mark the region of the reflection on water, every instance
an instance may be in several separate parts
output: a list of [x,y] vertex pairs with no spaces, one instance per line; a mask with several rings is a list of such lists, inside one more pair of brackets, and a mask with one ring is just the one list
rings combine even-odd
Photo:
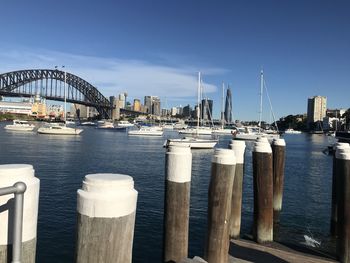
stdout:
[[[166,138],[173,138],[177,136],[175,132],[168,132],[162,137],[147,137],[129,136],[124,132],[114,132],[88,128],[79,136],[67,136],[39,135],[35,133],[11,133],[3,131],[3,122],[0,126],[0,153],[1,163],[28,163],[34,165],[37,177],[41,179],[38,231],[37,262],[73,262],[74,255],[76,204],[76,190],[81,187],[82,178],[88,173],[107,172],[126,174],[133,176],[139,195],[138,199],[134,245],[134,262],[161,262],[162,250],[164,178],[165,150],[162,145]],[[328,235],[330,215],[332,158],[321,153],[328,144],[327,136],[301,134],[303,135],[286,135],[287,151],[285,186],[281,223],[275,236],[277,240],[286,242],[299,243],[303,241],[303,236],[309,229],[316,239],[322,239],[322,250],[334,253],[334,241]],[[193,150],[190,223],[190,256],[203,255],[206,228],[207,201],[211,161],[213,150]],[[250,233],[253,216],[252,142],[247,144],[244,184],[242,234]],[[227,148],[230,137],[220,137],[219,147]]]

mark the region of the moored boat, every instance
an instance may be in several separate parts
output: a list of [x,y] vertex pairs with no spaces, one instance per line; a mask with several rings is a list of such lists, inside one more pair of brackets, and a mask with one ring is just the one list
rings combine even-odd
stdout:
[[60,125],[56,123],[51,123],[53,124],[47,124],[42,127],[39,128],[37,132],[40,134],[60,135],[79,135],[83,130],[84,129],[80,129],[64,126],[66,125]]
[[141,127],[140,129],[136,130],[130,130],[128,131],[128,135],[143,136],[162,136],[163,134],[163,130],[161,130],[157,127]]
[[283,132],[286,134],[300,134],[303,132],[295,130],[290,128],[291,129],[287,129]]
[[196,138],[192,138],[184,137],[186,138],[178,139],[170,139],[166,140],[163,146],[165,147],[174,146],[189,146],[190,148],[197,149],[209,149],[214,148],[218,141],[219,140],[214,140],[210,139],[210,140]]
[[7,125],[3,128],[7,130],[20,131],[33,131],[35,127],[35,125],[31,124],[27,121],[21,120],[13,120],[13,124],[11,124]]

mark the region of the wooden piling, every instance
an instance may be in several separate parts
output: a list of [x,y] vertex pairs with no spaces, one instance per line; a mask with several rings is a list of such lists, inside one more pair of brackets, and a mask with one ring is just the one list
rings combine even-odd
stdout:
[[229,223],[231,211],[232,190],[235,172],[236,158],[233,150],[227,149],[216,149],[213,155],[211,173],[211,178],[209,187],[208,206],[208,229],[205,253],[205,258],[208,263],[228,263],[229,241]]
[[338,148],[336,152],[336,156],[337,188],[337,206],[338,204],[337,231],[338,236],[337,243],[337,249],[339,261],[342,263],[350,263],[350,148],[344,148],[340,149]]
[[[39,198],[40,180],[35,177],[35,172],[32,165],[24,164],[8,164],[6,165],[0,165],[0,187],[6,187],[11,186],[20,181],[25,183],[27,187],[24,197],[23,217],[22,234],[22,252],[21,258],[23,263],[35,263],[36,249],[37,223]],[[14,210],[13,194],[0,196],[0,206],[5,210],[0,213],[0,224],[1,228],[0,235],[0,263],[12,262],[10,250],[12,245],[12,238]]]
[[244,141],[232,140],[229,148],[235,152],[236,162],[235,174],[234,179],[232,197],[231,205],[230,228],[230,238],[238,239],[240,237],[241,219],[242,195],[243,182],[244,172],[244,162],[245,148],[246,146]]
[[337,236],[337,206],[338,208],[337,201],[337,175],[336,166],[337,168],[336,161],[336,151],[344,148],[348,148],[350,147],[348,143],[341,143],[337,142],[333,147],[334,153],[333,160],[332,179],[332,199],[331,218],[331,222],[330,227],[331,233],[333,236]]
[[256,242],[261,243],[269,242],[273,241],[273,179],[272,156],[272,149],[266,138],[260,138],[254,143],[253,156],[253,173],[254,195],[254,224],[253,235]]
[[275,139],[272,144],[273,160],[273,217],[275,223],[279,222],[279,215],[282,208],[283,191],[284,183],[285,156],[286,144],[284,139]]
[[166,162],[165,166],[166,178],[165,182],[164,219],[164,256],[164,262],[174,262],[178,263],[187,258],[188,252],[189,219],[190,201],[190,187],[191,177],[192,155],[189,147],[170,146],[166,154]]
[[131,176],[116,174],[90,174],[85,176],[82,188],[77,191],[77,229],[76,252],[76,262],[81,263],[93,263],[97,262],[112,263],[132,263],[132,250],[135,220],[137,197],[137,192],[134,188],[134,182]]

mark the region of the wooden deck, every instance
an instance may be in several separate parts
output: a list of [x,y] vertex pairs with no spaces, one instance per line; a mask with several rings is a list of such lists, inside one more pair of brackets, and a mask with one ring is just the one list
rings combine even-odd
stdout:
[[[297,251],[295,250],[277,243],[270,243],[266,245],[261,245],[249,240],[231,240],[229,255],[230,253],[229,263],[296,263],[332,263],[339,262],[331,258],[322,257]],[[183,263],[206,263],[203,259],[196,257],[193,259],[188,259],[181,262]]]

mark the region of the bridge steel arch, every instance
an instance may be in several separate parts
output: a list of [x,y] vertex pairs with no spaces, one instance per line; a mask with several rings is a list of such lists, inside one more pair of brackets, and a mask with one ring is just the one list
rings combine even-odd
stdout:
[[[72,103],[80,104],[96,108],[102,118],[111,118],[113,108],[109,100],[102,95],[98,90],[98,89],[88,82],[81,78],[73,74],[59,70],[43,69],[31,69],[29,70],[21,70],[0,74],[0,96],[19,97],[29,97],[37,95],[35,94],[40,94],[40,96],[50,100],[64,101],[64,96],[62,93],[61,85],[65,80],[67,85],[66,101]],[[41,82],[41,87],[38,88],[38,82]],[[35,83],[36,86],[33,88],[31,83]],[[57,82],[61,82],[59,87]],[[46,89],[41,88],[45,85]],[[60,88],[58,92],[58,87]]]

